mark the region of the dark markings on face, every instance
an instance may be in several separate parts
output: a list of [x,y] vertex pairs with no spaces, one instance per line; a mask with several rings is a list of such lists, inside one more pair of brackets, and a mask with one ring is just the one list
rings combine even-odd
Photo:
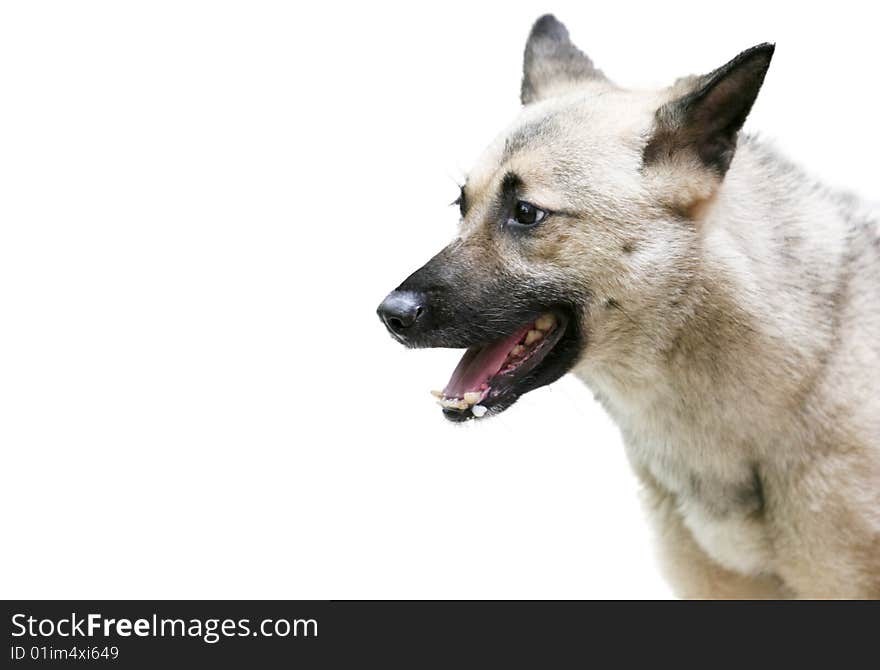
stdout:
[[622,249],[623,253],[628,254],[632,254],[635,249],[635,243],[632,241],[627,241],[622,245]]
[[[522,187],[523,181],[515,172],[507,172],[502,179],[499,192],[496,196],[496,209],[500,211],[514,204],[517,192]],[[466,191],[466,185],[461,187],[460,195],[453,204],[458,204],[462,218],[464,218],[470,206]]]
[[549,114],[541,119],[522,126],[516,130],[505,140],[505,144],[502,161],[507,161],[519,152],[540,144],[542,140],[547,140],[557,126],[557,122],[553,114]]
[[511,204],[515,198],[519,189],[521,188],[523,183],[520,177],[516,174],[512,172],[507,172],[502,180],[500,194],[502,204]]

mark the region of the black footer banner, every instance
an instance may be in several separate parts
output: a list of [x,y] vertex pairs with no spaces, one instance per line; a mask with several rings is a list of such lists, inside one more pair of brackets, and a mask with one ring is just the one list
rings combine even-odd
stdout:
[[880,629],[880,603],[758,603],[474,601],[8,601],[4,603],[6,640],[4,668],[46,665],[57,667],[115,666],[121,668],[207,666],[260,667],[273,666],[334,667],[381,663],[381,667],[419,667],[434,661],[454,667],[515,662],[539,668],[578,665],[612,667],[640,659],[714,665],[721,662],[767,660],[767,654],[775,651],[790,664],[797,654],[838,664],[848,658],[868,660],[859,649],[873,647]]

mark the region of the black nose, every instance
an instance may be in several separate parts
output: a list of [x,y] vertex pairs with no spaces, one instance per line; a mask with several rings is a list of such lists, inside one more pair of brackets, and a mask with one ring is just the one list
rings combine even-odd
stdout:
[[424,313],[424,296],[416,292],[395,290],[387,296],[377,309],[377,313],[390,331],[394,334],[401,336],[405,336],[408,330],[412,328]]

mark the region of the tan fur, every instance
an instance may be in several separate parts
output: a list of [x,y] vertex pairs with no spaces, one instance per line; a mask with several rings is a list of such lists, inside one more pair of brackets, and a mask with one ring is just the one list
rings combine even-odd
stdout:
[[[686,152],[646,166],[641,153],[655,129],[655,111],[696,80],[687,77],[665,91],[627,91],[602,78],[561,82],[557,71],[550,86],[536,87],[517,121],[490,146],[471,173],[465,190],[472,205],[460,231],[462,244],[520,274],[565,284],[592,297],[581,319],[588,340],[575,372],[593,391],[621,429],[628,456],[642,479],[662,550],[664,570],[680,595],[687,597],[880,597],[880,230],[854,199],[822,188],[761,143],[741,136],[730,169],[722,179]],[[521,241],[498,235],[487,212],[505,174],[512,171],[523,179],[523,199],[558,213]]]

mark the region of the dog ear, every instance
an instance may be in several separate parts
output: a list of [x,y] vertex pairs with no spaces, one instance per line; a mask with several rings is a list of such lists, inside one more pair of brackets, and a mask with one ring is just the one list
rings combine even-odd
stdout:
[[760,89],[774,52],[775,45],[765,43],[744,51],[728,63],[707,75],[680,80],[675,87],[686,86],[686,92],[657,109],[653,134],[645,148],[643,155],[644,165],[650,165],[689,152],[720,177],[724,176],[734,155],[738,133],[750,111]]
[[591,60],[571,42],[566,27],[551,14],[547,14],[538,19],[533,26],[526,44],[524,56],[523,76],[521,88],[521,101],[525,105],[550,96],[557,89],[565,84],[592,79],[607,80],[601,71],[596,69]]

